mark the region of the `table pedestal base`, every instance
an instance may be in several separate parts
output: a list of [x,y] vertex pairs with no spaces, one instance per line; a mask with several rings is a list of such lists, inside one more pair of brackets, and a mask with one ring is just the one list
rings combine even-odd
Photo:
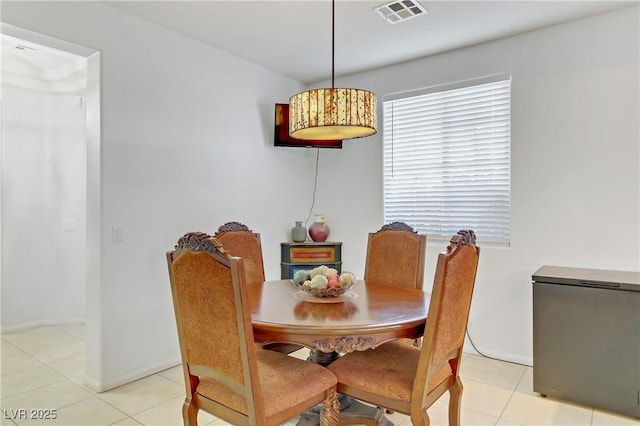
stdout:
[[[340,409],[340,424],[357,424],[387,426],[394,426],[394,424],[384,416],[385,410],[364,404],[353,398],[343,395],[339,395]],[[320,412],[323,406],[319,405],[300,416],[296,426],[320,426]],[[337,352],[326,353],[315,350],[311,350],[308,360],[326,367],[340,356]]]
[[[364,404],[354,399],[344,395],[339,395],[340,407],[340,424],[355,424],[389,426],[394,426],[394,424],[384,416],[384,410]],[[321,406],[318,406],[300,416],[296,426],[320,426],[320,414]]]

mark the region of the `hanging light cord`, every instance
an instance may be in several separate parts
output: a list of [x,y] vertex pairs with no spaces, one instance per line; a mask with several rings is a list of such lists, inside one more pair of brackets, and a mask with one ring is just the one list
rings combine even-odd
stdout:
[[[332,54],[331,77],[331,85],[332,89],[335,88],[335,72],[334,68],[335,56],[335,0],[332,0],[332,46],[331,50]],[[318,175],[319,155],[320,149],[316,147],[316,159],[315,166],[314,183],[314,187],[311,206],[309,210],[309,213],[304,223],[306,229],[308,221],[310,218],[315,204],[316,196],[317,185]]]
[[[335,69],[334,65],[335,61],[335,0],[332,0],[332,43],[331,52],[332,56],[331,63],[331,86],[333,90],[335,87]],[[307,223],[311,216],[313,209],[315,205],[316,197],[317,185],[318,177],[319,155],[320,149],[316,147],[316,160],[315,164],[314,185],[313,193],[312,198],[312,203],[310,207],[308,215],[304,223],[306,229],[307,227]],[[332,94],[333,97],[333,91]]]
[[311,206],[309,210],[309,213],[304,223],[305,224],[305,228],[307,228],[307,223],[312,213],[316,198],[316,194],[318,175],[319,154],[320,150],[319,148],[316,148],[316,157],[315,170],[314,183],[314,187]]
[[335,55],[335,0],[333,0],[332,3],[332,69],[331,86],[333,90],[335,87],[335,73],[334,69]]

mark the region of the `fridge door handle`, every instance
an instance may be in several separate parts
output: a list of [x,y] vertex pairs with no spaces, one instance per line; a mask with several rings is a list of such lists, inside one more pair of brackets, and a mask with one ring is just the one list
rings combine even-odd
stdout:
[[581,280],[579,283],[580,286],[594,287],[601,288],[618,288],[622,285],[620,283],[610,282],[605,282],[585,281]]

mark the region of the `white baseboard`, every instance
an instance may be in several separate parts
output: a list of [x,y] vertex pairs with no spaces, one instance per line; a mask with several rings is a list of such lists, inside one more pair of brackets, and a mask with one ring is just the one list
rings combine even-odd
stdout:
[[109,390],[148,376],[181,364],[181,358],[177,357],[137,371],[131,372],[120,377],[107,381],[101,381],[85,376],[84,384],[93,391],[98,393],[107,391]]
[[5,326],[0,327],[0,333],[2,334],[19,332],[40,327],[49,326],[82,325],[80,324],[85,324],[85,320],[81,318],[74,319],[46,319],[20,324],[4,327]]
[[94,392],[98,393],[103,391],[102,388],[102,382],[93,379],[85,375],[84,380],[84,385],[88,388]]
[[464,345],[464,352],[470,354],[492,358],[503,361],[508,362],[520,364],[528,366],[533,366],[533,361],[532,357],[520,356],[508,353],[504,353],[497,351],[487,350],[480,348],[479,349],[483,354],[478,353],[471,345]]
[[[85,375],[84,380],[84,385],[95,392],[103,392],[148,376],[181,364],[182,359],[178,356],[146,368],[131,372],[120,377],[105,382]],[[0,333],[12,333],[24,331],[40,327],[49,326],[55,326],[76,325],[85,324],[84,319],[74,319],[56,320],[49,319],[45,320],[41,320],[0,328]]]

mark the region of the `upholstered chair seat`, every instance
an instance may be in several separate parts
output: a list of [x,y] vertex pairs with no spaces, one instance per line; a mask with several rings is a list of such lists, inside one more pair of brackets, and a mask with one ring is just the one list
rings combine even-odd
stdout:
[[[402,341],[395,341],[384,344],[375,349],[353,353],[349,355],[348,362],[335,361],[330,368],[332,372],[338,376],[342,387],[356,389],[388,399],[386,404],[379,404],[386,408],[403,412],[409,412],[411,396],[421,351],[419,347],[409,345]],[[453,376],[449,364],[445,364],[432,374],[427,387],[427,392],[431,391],[446,380],[453,381]]]
[[[307,396],[321,393],[335,383],[335,378],[319,365],[292,357],[283,358],[281,354],[271,350],[257,349],[256,353],[260,380],[263,390],[265,416],[270,417],[291,407],[295,407],[306,402]],[[198,393],[205,397],[216,400],[227,407],[244,414],[248,414],[246,399],[237,393],[214,380],[205,378],[201,380],[198,386]],[[283,375],[284,370],[287,374]]]

